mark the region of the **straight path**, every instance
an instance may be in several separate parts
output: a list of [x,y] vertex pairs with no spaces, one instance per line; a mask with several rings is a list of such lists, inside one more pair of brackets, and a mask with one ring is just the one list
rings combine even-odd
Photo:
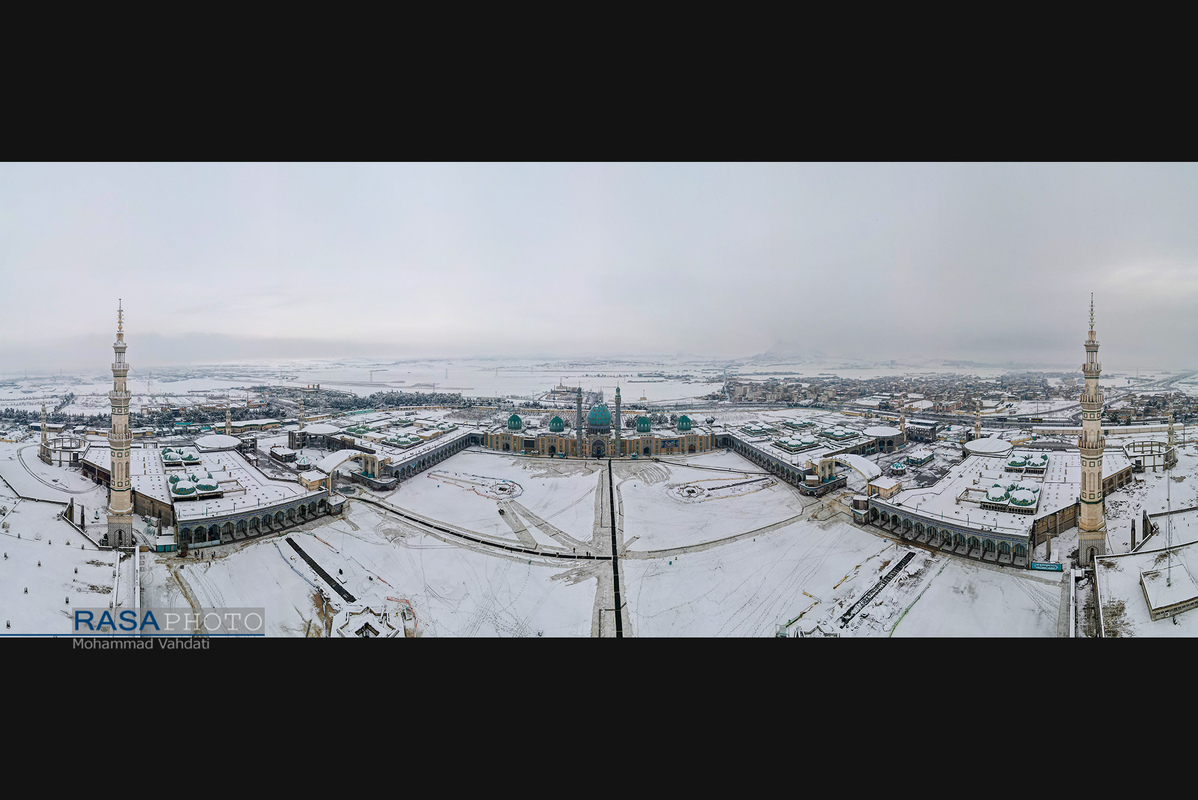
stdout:
[[614,611],[616,631],[616,638],[623,638],[623,633],[622,625],[623,609],[621,601],[618,556],[618,546],[616,528],[614,491],[614,478],[610,459],[608,459],[608,482],[611,537],[611,546],[614,586]]
[[548,551],[499,543],[468,533],[452,530],[411,515],[388,503],[360,495],[355,500],[376,506],[393,515],[411,524],[418,529],[424,529],[505,551],[551,558],[574,560],[609,560],[611,555]]
[[516,509],[520,516],[529,520],[538,528],[564,544],[576,548],[589,548],[590,544],[571,536],[542,518],[517,501],[507,501],[510,506]]
[[538,547],[538,543],[534,536],[529,532],[523,522],[513,508],[511,502],[501,502],[500,505],[504,511],[502,518],[516,536],[521,543],[527,547],[534,548]]
[[300,547],[293,539],[287,537],[286,541],[317,573],[325,582],[345,600],[350,603],[355,602],[355,597],[347,591],[304,551]]
[[915,556],[914,551],[909,551],[902,559],[844,614],[840,618],[840,627],[844,628],[852,618],[886,586]]

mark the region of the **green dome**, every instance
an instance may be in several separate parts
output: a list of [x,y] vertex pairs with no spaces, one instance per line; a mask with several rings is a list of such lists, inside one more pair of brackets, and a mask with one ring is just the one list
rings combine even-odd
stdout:
[[648,433],[651,429],[651,422],[649,418],[645,416],[639,416],[636,420],[636,429],[637,433]]
[[685,415],[681,415],[677,421],[677,430],[682,431],[690,431],[692,425],[691,420]]
[[509,417],[507,425],[509,430],[517,431],[522,429],[522,422],[519,416],[514,414]]
[[605,403],[600,403],[591,408],[587,417],[587,423],[588,427],[597,428],[610,428],[612,421],[612,416]]
[[564,431],[565,424],[563,420],[560,416],[554,416],[549,423],[549,430],[553,433],[559,433]]

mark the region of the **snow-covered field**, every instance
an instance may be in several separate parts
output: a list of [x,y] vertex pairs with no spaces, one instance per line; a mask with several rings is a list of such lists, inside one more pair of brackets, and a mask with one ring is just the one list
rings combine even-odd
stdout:
[[819,524],[801,521],[755,538],[744,539],[714,548],[665,558],[622,558],[621,567],[634,636],[774,636],[776,626],[802,614],[822,618],[853,588],[873,580],[843,580],[876,575],[881,553],[894,551],[893,543],[841,521]]
[[281,538],[273,537],[239,546],[227,546],[222,556],[210,561],[176,557],[175,553],[145,554],[146,564],[142,577],[145,605],[156,608],[264,608],[265,633],[269,636],[304,636],[310,622],[320,627],[317,586],[323,585],[310,569]]
[[[636,550],[660,550],[698,544],[752,531],[796,517],[803,512],[804,504],[798,491],[784,482],[765,475],[756,466],[735,454],[721,451],[656,462],[621,462],[613,464],[623,516],[624,545]],[[686,488],[694,488],[697,499],[687,499]]]
[[65,503],[72,499],[89,507],[99,507],[105,503],[107,497],[105,488],[82,475],[79,470],[44,464],[38,457],[38,445],[35,440],[31,442],[15,443],[0,442],[0,479],[19,495],[42,500]]
[[1066,410],[1077,411],[1080,406],[1078,399],[1063,399],[1037,400],[1028,400],[1016,402],[1012,408],[1004,409],[999,413],[1011,416],[1024,416],[1028,415],[1039,416],[1052,415]]
[[940,555],[928,569],[936,573],[926,587],[894,625],[892,635],[903,637],[1052,637],[1058,635],[1058,621],[1062,608],[1063,593],[1068,590],[1067,573],[1033,573],[1006,569]]
[[0,495],[0,503],[10,509],[2,518],[10,525],[7,530],[0,529],[0,616],[6,623],[0,634],[70,635],[72,631],[72,611],[77,608],[106,608],[116,596],[117,610],[132,607],[134,579],[131,558],[126,556],[122,563],[117,587],[115,554],[111,551],[101,551],[57,517],[63,506],[29,500],[17,500]]
[[[392,504],[430,518],[491,536],[516,540],[516,535],[505,517],[513,512],[534,537],[543,544],[557,544],[532,518],[523,516],[522,508],[531,511],[536,517],[577,540],[591,541],[595,519],[595,501],[600,463],[513,456],[469,449],[404,483],[385,497]],[[523,490],[509,505],[480,491],[479,482],[486,480],[513,482]]]

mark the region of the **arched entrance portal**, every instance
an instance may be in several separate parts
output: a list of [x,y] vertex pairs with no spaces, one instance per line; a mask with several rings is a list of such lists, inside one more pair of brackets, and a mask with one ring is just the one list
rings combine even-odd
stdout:
[[606,453],[605,444],[601,441],[595,441],[592,445],[592,458],[604,458]]

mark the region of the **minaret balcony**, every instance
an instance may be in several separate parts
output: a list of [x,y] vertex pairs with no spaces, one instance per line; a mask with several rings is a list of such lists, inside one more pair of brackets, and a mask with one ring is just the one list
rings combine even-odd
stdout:
[[131,392],[127,390],[122,391],[112,390],[108,392],[109,399],[115,403],[123,401],[127,405],[131,397]]
[[109,443],[112,448],[126,448],[130,445],[132,437],[130,432],[123,432],[109,431],[108,438]]
[[114,374],[126,375],[131,365],[127,362],[120,361],[118,362],[112,362],[111,367]]

